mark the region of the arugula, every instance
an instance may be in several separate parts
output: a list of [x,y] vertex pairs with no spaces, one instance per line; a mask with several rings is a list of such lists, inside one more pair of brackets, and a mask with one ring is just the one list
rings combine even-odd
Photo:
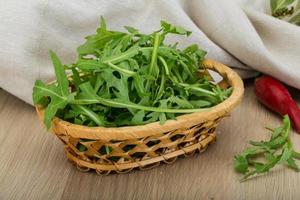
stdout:
[[[190,32],[181,27],[172,25],[162,20],[160,29],[148,35],[140,33],[137,29],[128,26],[124,28],[129,32],[121,32],[108,30],[105,21],[101,18],[100,26],[94,35],[86,36],[86,42],[77,48],[78,57],[76,61],[69,65],[63,66],[56,55],[50,50],[50,55],[54,66],[56,77],[56,82],[48,85],[39,80],[35,84],[33,91],[33,100],[35,105],[41,105],[46,108],[44,121],[47,127],[50,128],[52,118],[56,116],[73,123],[89,126],[100,126],[109,127],[145,124],[158,121],[162,124],[169,119],[174,119],[181,114],[204,111],[223,101],[230,96],[232,88],[223,89],[211,82],[207,75],[199,75],[198,70],[202,68],[202,61],[207,53],[195,44],[189,46],[182,50],[177,48],[177,44],[165,44],[164,40],[168,34],[175,34],[189,37]],[[70,74],[68,79],[66,73]]]
[[300,26],[300,0],[270,0],[270,4],[272,15],[273,16],[282,19],[284,19],[293,24]]
[[271,5],[271,9],[274,11],[281,10],[279,9],[285,8],[289,5],[295,1],[296,0],[272,0],[270,1]]
[[71,94],[69,90],[69,82],[65,73],[62,65],[58,58],[54,52],[50,51],[50,55],[54,66],[56,78],[57,80],[55,84],[49,85],[44,84],[42,81],[38,80],[35,83],[35,85],[33,89],[33,100],[34,104],[40,104],[44,97],[50,97],[51,99],[50,103],[46,106],[44,121],[47,128],[49,128],[50,127],[52,118],[54,117],[58,110],[59,109],[63,109],[70,101],[74,99],[74,94]]
[[[239,154],[234,157],[234,167],[237,172],[244,174],[244,177],[240,180],[245,182],[249,178],[255,175],[265,173],[272,169],[275,165],[279,164],[283,164],[296,171],[297,172],[300,170],[298,166],[295,161],[295,159],[300,159],[300,154],[293,149],[293,145],[290,139],[289,135],[291,124],[288,116],[286,115],[283,119],[283,125],[273,130],[271,128],[272,134],[270,140],[258,142],[254,141],[250,141],[251,147],[246,148],[243,152]],[[264,162],[260,161],[264,159]]]

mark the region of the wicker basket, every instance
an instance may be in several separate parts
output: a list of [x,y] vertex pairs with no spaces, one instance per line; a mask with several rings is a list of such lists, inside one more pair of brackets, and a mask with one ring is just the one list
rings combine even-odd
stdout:
[[[205,60],[203,64],[205,68],[213,70],[222,75],[227,84],[233,87],[233,91],[230,97],[223,102],[206,111],[178,116],[176,120],[168,120],[163,126],[157,122],[139,126],[131,126],[115,128],[93,127],[88,127],[69,123],[58,118],[54,118],[52,122],[52,132],[64,143],[66,155],[80,170],[87,171],[93,169],[99,174],[109,174],[110,172],[125,173],[130,171],[135,168],[144,169],[148,169],[156,166],[163,162],[166,163],[172,163],[176,160],[178,156],[188,156],[192,155],[197,151],[203,152],[210,143],[214,141],[216,137],[216,128],[221,119],[224,117],[240,102],[243,95],[243,83],[239,76],[231,69],[217,62],[210,60]],[[41,119],[43,118],[44,108],[37,106],[36,109]],[[82,152],[78,150],[78,144],[84,145],[86,149]],[[104,151],[109,147],[109,151]]]

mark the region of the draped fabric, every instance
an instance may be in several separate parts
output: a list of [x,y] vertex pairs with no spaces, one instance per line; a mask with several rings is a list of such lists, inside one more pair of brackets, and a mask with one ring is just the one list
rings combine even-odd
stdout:
[[183,27],[193,32],[190,37],[169,37],[168,41],[173,42],[178,41],[182,47],[192,43],[196,43],[208,52],[207,57],[216,60],[233,68],[244,78],[255,76],[259,72],[271,75],[291,86],[300,89],[300,27],[274,18],[269,15],[269,2],[265,0],[190,0],[183,1],[175,0],[89,0],[83,1],[77,0],[69,1],[47,0],[29,0],[25,1],[13,0],[8,1],[0,0],[0,87],[27,102],[32,103],[31,96],[33,84],[36,79],[49,80],[54,79],[54,73],[48,53],[49,49],[55,51],[64,64],[72,63],[76,58],[76,47],[83,43],[86,35],[93,34],[98,26],[100,16],[104,16],[110,29],[124,30],[123,26],[127,25],[135,27],[147,34],[158,28],[161,19]]

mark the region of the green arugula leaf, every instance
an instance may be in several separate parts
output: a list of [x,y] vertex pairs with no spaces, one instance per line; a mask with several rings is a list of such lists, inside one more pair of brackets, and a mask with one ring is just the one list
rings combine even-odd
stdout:
[[[250,144],[254,146],[245,149],[242,153],[235,156],[234,159],[234,167],[236,171],[240,173],[245,174],[241,181],[245,181],[249,178],[255,175],[265,173],[272,169],[275,165],[280,164],[284,164],[298,172],[299,168],[293,157],[300,158],[300,153],[295,152],[293,149],[293,145],[289,137],[290,127],[290,121],[287,115],[283,119],[283,125],[279,127],[274,129],[271,137],[269,141],[265,142],[264,141],[260,142],[251,141]],[[258,162],[254,159],[263,158],[266,162],[264,163]],[[281,152],[278,156],[277,152],[281,150]]]
[[113,64],[118,63],[122,61],[126,60],[134,56],[138,53],[139,53],[139,47],[137,47],[135,46],[131,48],[126,51],[119,54],[114,55],[110,57],[102,58],[101,61],[103,63],[111,63]]
[[60,92],[63,96],[68,96],[69,94],[69,82],[63,69],[64,69],[63,66],[57,56],[53,51],[50,51],[50,55],[54,66],[56,78],[56,81],[58,85],[57,87],[59,88]]
[[300,159],[300,153],[297,152],[293,150],[293,157],[297,159]]
[[107,28],[105,20],[103,16],[101,16],[100,19],[100,26],[97,30],[97,33],[101,34],[105,34],[107,32]]
[[271,4],[271,8],[273,12],[276,12],[278,10],[286,7],[296,1],[294,0],[270,0]]
[[289,158],[287,161],[287,163],[286,163],[288,167],[296,171],[297,172],[299,172],[300,169],[299,166],[298,166],[293,158]]
[[234,168],[237,172],[241,173],[245,173],[248,172],[248,163],[247,159],[244,156],[238,155],[234,157]]
[[194,107],[205,108],[203,107],[208,107],[212,106],[212,102],[205,100],[190,100],[189,103],[193,105]]
[[110,31],[107,30],[105,21],[103,17],[101,17],[101,21],[100,26],[97,30],[97,34],[86,37],[87,41],[82,45],[77,48],[77,51],[80,57],[90,54],[94,55],[98,55],[97,51],[101,50],[104,48],[105,44],[112,40],[117,39],[118,39],[124,36],[125,34],[120,32]]
[[[296,25],[300,25],[300,1],[298,0],[270,0],[270,4],[271,8],[272,16],[276,17],[280,19],[283,19],[291,23]],[[297,3],[295,6],[295,2],[297,1]]]
[[124,26],[124,28],[130,33],[135,35],[140,33],[139,32],[136,28],[128,26]]
[[298,0],[298,2],[296,6],[295,5],[295,10],[297,10],[297,12],[300,8],[300,1]]
[[265,154],[264,152],[264,155],[267,161],[271,161],[275,159],[275,155],[274,157],[273,153],[266,152]]
[[135,124],[142,124],[144,123],[145,111],[143,110],[141,110],[137,112],[132,119],[132,123]]
[[278,163],[281,164],[287,162],[287,160],[288,160],[292,157],[292,153],[293,151],[292,147],[290,143],[286,143],[283,147],[282,154]]
[[255,168],[254,170],[247,173],[245,175],[241,180],[241,182],[246,181],[248,177],[252,176],[256,174],[265,173],[267,172],[277,164],[280,158],[279,155],[277,158],[276,156],[273,160],[269,161],[265,164],[259,164],[254,166]]
[[82,105],[71,105],[72,109],[76,112],[77,110],[77,112],[87,116],[92,120],[99,126],[101,126],[105,125],[104,120],[104,116],[102,116],[98,114],[97,114],[87,107]]
[[161,26],[164,32],[164,34],[169,33],[184,35],[185,35],[189,36],[191,33],[191,32],[184,29],[183,27],[171,25],[171,24],[165,21],[161,21]]
[[[300,26],[300,12],[297,13],[297,14],[292,17],[289,21],[289,22],[297,25]],[[300,11],[300,7],[298,8]],[[300,5],[300,3],[298,4]]]
[[33,90],[33,98],[34,104],[39,104],[42,98],[49,97],[50,97],[51,101],[50,102],[47,106],[45,112],[44,118],[44,122],[47,128],[49,129],[51,125],[51,121],[59,109],[61,109],[65,108],[68,103],[72,100],[74,99],[74,95],[69,92],[69,82],[64,71],[64,69],[60,61],[54,52],[50,51],[50,55],[54,66],[55,72],[57,79],[56,83],[51,85],[45,85],[42,81],[38,80],[35,83]]
[[278,137],[282,132],[284,127],[280,126],[280,127],[275,128],[272,134],[271,139],[274,139]]

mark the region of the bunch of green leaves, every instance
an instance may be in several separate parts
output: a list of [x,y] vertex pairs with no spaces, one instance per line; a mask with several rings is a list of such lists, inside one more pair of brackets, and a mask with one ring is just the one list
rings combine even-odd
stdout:
[[287,21],[296,25],[300,26],[300,0],[270,0],[271,9],[272,15],[273,16],[278,18],[287,20]]
[[271,138],[267,141],[262,141],[258,142],[254,141],[250,141],[251,147],[246,148],[242,153],[235,156],[234,161],[234,167],[237,172],[244,174],[244,176],[240,181],[244,181],[253,176],[259,174],[266,173],[276,165],[279,164],[283,164],[296,171],[297,173],[299,170],[299,166],[296,164],[295,159],[300,159],[300,154],[293,149],[293,145],[289,136],[291,126],[290,121],[287,115],[283,119],[283,125],[274,129],[268,129],[272,131]]
[[[86,37],[86,42],[77,48],[78,58],[75,63],[63,66],[54,52],[50,52],[56,75],[56,82],[48,85],[39,80],[35,84],[33,91],[33,100],[36,105],[40,104],[46,108],[44,121],[47,127],[51,127],[51,119],[55,116],[76,124],[91,126],[103,126],[107,127],[145,124],[157,121],[163,123],[168,119],[172,119],[181,114],[203,111],[225,100],[231,94],[231,88],[223,89],[211,82],[208,76],[199,76],[199,69],[206,53],[195,44],[189,46],[182,50],[178,48],[177,44],[164,44],[165,37],[169,34],[173,34],[189,36],[190,32],[181,27],[172,25],[162,20],[160,29],[150,34],[143,34],[133,27],[124,26],[127,32],[112,31],[107,29],[105,21],[101,17],[101,23],[96,34]],[[68,72],[69,77],[65,76]]]

